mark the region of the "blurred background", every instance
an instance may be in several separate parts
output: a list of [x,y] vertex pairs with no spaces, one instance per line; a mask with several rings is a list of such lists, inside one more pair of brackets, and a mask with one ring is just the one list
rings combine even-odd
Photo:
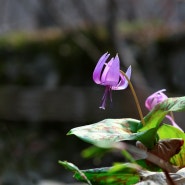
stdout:
[[[1,185],[38,184],[43,180],[53,180],[65,183],[73,183],[72,175],[58,165],[58,160],[67,160],[74,163],[82,169],[96,167],[101,163],[93,160],[84,160],[81,155],[81,150],[91,145],[83,142],[73,136],[66,136],[67,132],[74,127],[94,123],[107,118],[117,118],[130,117],[139,119],[137,110],[129,88],[124,91],[113,91],[113,103],[108,105],[104,111],[99,109],[104,88],[95,84],[92,80],[92,73],[97,62],[101,55],[108,51],[113,57],[118,53],[121,60],[121,67],[124,72],[132,64],[132,81],[139,99],[144,115],[148,112],[144,106],[145,99],[152,93],[161,89],[166,89],[167,96],[184,96],[185,90],[185,1],[181,0],[155,0],[151,1],[145,0],[95,0],[91,1],[81,0],[56,0],[0,0],[1,5],[0,10],[0,125],[0,181]],[[184,129],[183,121],[185,117],[184,113],[175,113],[175,121]],[[112,162],[112,156],[106,156],[100,165],[109,166]]]

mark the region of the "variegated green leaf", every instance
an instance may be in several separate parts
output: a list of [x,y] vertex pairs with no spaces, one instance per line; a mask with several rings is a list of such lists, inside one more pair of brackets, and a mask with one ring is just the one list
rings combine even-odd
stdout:
[[159,104],[160,109],[166,111],[181,111],[185,110],[185,96],[181,97],[179,97],[169,98],[164,101],[163,102]]
[[144,119],[145,121],[145,125],[138,131],[142,131],[147,130],[153,128],[159,127],[159,125],[167,114],[172,111],[180,111],[185,110],[185,97],[177,97],[173,98],[169,98],[158,104],[154,107],[154,109],[147,114]]
[[102,147],[110,147],[113,143],[125,140],[129,140],[134,139],[142,134],[140,132],[138,136],[136,132],[141,125],[141,124],[139,120],[131,119],[106,119],[104,120],[94,124],[73,128],[68,134],[68,135],[73,134],[80,138],[81,139],[92,144]]
[[[91,182],[94,185],[105,185],[109,184],[118,185],[123,185],[123,184],[127,185],[131,185],[136,183],[139,182],[140,178],[138,172],[140,169],[138,165],[133,164],[129,163],[124,163],[126,164],[117,164],[112,167],[96,168],[97,169],[82,170],[82,171],[87,177]],[[82,181],[84,181],[83,180],[79,174],[77,173],[76,172],[75,177],[76,179]]]
[[[152,128],[156,128],[156,133],[162,121],[169,112],[174,111],[180,111],[185,110],[185,97],[177,97],[175,98],[169,98],[162,102],[156,105],[153,110],[148,113],[145,117],[144,120],[145,120],[145,124],[142,128],[137,131],[140,132],[141,132],[152,129]],[[157,133],[153,135],[156,135],[156,137],[149,137],[142,141],[143,144],[148,147],[147,141],[150,140],[151,142],[150,149],[153,145],[151,144],[156,142],[155,141],[157,138]]]

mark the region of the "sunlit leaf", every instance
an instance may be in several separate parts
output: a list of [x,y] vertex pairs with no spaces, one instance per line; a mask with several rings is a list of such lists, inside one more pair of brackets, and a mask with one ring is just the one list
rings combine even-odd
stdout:
[[181,111],[185,110],[185,96],[181,97],[179,97],[169,98],[167,99],[163,102],[159,104],[160,109],[166,111]]
[[[96,168],[97,169],[82,170],[82,171],[87,177],[91,182],[94,185],[105,185],[109,184],[118,185],[123,185],[123,184],[127,185],[131,185],[137,183],[140,179],[138,172],[138,170],[140,170],[139,166],[129,163],[125,163],[127,164],[116,164],[116,165],[112,167]],[[83,181],[83,180],[79,174],[77,172],[75,175],[75,178],[81,181]]]
[[[160,139],[173,138],[180,138],[184,140],[185,142],[185,133],[178,129],[170,125],[164,124],[158,129],[158,134]],[[185,146],[184,144],[181,148],[180,152],[171,158],[172,165],[173,164],[181,167],[185,165]]]
[[144,132],[136,132],[137,130],[141,125],[141,124],[138,120],[128,119],[107,119],[97,123],[89,125],[73,128],[68,134],[68,135],[73,134],[83,140],[99,147],[105,148],[109,148],[113,147],[114,143],[117,142],[127,140],[139,140],[149,148],[153,146],[156,142],[156,129],[154,128],[147,130],[142,131]]
[[156,105],[153,110],[148,113],[149,114],[144,117],[145,123],[144,127],[139,120],[131,119],[130,118],[124,119],[106,119],[97,123],[89,125],[73,128],[67,135],[73,134],[83,140],[99,147],[110,148],[116,142],[127,140],[139,140],[149,149],[153,147],[158,140],[157,131],[162,121],[167,114],[171,111],[179,111],[185,109],[185,97],[181,97],[179,98],[169,98],[161,103]]
[[[138,130],[138,132],[142,132],[153,128],[156,128],[156,132],[160,125],[162,121],[165,117],[170,111],[180,111],[185,110],[185,97],[180,97],[176,98],[169,98],[162,102],[156,105],[153,110],[148,113],[145,117],[144,120],[145,120],[145,124],[142,128]],[[149,134],[147,139],[145,136],[146,140],[146,141],[142,141],[143,144],[148,147],[149,145],[144,143],[149,139],[151,143],[151,147],[153,142],[154,144],[157,137],[157,133],[153,133],[154,135],[151,137]],[[153,137],[154,136],[156,137]]]
[[136,134],[138,133],[135,133],[141,125],[141,124],[139,120],[131,119],[106,119],[104,120],[94,124],[73,128],[68,134],[68,135],[73,134],[75,135],[81,139],[92,144],[102,147],[111,147],[113,143],[125,140],[131,140],[136,138],[140,136],[142,133]]
[[158,106],[155,108],[146,115],[144,119],[145,120],[145,124],[142,128],[138,130],[138,132],[148,130],[152,128],[158,128],[160,124],[165,117],[167,113],[167,112],[156,108],[158,108]]
[[145,121],[145,125],[138,131],[142,131],[147,130],[151,128],[159,127],[159,125],[164,118],[169,112],[174,111],[180,111],[185,110],[185,97],[177,97],[175,98],[169,98],[158,104],[154,107],[154,109],[147,114],[144,119]]

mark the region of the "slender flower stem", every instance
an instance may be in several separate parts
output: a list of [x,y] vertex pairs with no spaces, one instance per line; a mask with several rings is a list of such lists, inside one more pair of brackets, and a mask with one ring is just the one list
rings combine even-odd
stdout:
[[174,115],[172,111],[171,110],[170,115],[175,122],[175,120]]
[[137,108],[140,116],[141,122],[143,125],[144,127],[145,123],[142,111],[140,105],[139,101],[133,86],[130,80],[125,73],[121,70],[120,71],[124,76],[128,82],[129,85],[133,95]]

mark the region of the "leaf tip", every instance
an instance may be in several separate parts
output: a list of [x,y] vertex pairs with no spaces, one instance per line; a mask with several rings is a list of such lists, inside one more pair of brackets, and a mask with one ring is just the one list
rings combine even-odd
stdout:
[[72,135],[73,134],[71,130],[65,135]]
[[65,161],[58,160],[58,164],[63,165],[64,165]]

